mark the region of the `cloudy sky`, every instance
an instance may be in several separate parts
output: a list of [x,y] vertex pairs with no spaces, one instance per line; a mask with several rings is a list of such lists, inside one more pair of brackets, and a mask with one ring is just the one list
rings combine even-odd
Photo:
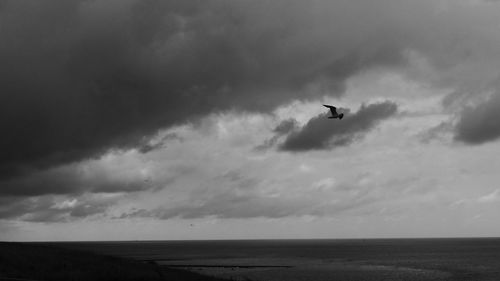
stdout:
[[[0,240],[86,240],[411,237],[462,236],[500,236],[500,186],[500,1],[486,0],[272,0],[60,0],[56,1],[0,0]],[[336,105],[345,115],[343,120],[328,119],[323,103]]]

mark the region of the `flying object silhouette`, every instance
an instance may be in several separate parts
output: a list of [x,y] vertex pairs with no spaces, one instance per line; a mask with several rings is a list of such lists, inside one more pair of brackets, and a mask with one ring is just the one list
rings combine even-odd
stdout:
[[332,115],[327,117],[330,119],[334,119],[339,118],[337,119],[342,119],[344,115],[343,113],[338,114],[336,110],[336,107],[335,106],[327,105],[322,105],[330,109]]

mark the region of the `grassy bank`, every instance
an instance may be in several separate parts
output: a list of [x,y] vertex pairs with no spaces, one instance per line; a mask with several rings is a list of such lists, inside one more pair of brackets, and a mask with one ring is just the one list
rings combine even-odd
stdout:
[[19,243],[0,242],[0,280],[12,280],[19,279],[53,281],[87,281],[91,280],[98,281],[155,281],[159,280],[180,281],[196,281],[200,280],[217,281],[222,280],[180,270],[162,268],[153,263],[146,263],[114,257],[106,256],[75,250],[65,249],[60,247]]

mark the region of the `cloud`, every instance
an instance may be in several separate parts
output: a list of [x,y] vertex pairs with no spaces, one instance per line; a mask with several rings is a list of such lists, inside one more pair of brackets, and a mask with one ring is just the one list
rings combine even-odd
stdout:
[[72,194],[76,195],[88,192],[91,193],[109,193],[134,192],[150,190],[154,190],[160,188],[157,182],[154,182],[147,170],[149,166],[145,164],[139,159],[134,159],[134,153],[130,151],[129,155],[125,154],[121,154],[109,155],[103,159],[68,165],[35,172],[25,176],[7,179],[0,181],[0,196],[37,196],[49,194]]
[[331,179],[298,187],[291,186],[286,189],[275,192],[269,192],[266,185],[263,181],[246,176],[240,171],[230,171],[212,180],[220,184],[216,187],[205,190],[198,190],[183,201],[174,203],[170,206],[164,205],[153,208],[134,208],[115,217],[116,219],[135,218],[155,218],[164,220],[174,218],[181,218],[188,219],[209,217],[226,218],[248,218],[263,217],[268,218],[297,217],[309,215],[318,216],[327,216],[368,205],[380,199],[376,194],[372,194],[372,189],[351,185],[349,189],[344,187],[336,188]]
[[[345,79],[358,72],[373,66],[396,66],[404,61],[400,45],[374,36],[365,43],[358,40],[371,32],[368,24],[350,26],[348,31],[323,27],[339,25],[328,20],[336,16],[317,15],[318,23],[308,21],[320,8],[298,1],[287,2],[247,1],[120,1],[113,0],[87,1],[70,0],[61,2],[4,1],[0,13],[0,40],[7,43],[0,48],[0,130],[3,136],[0,140],[0,177],[6,178],[61,164],[98,157],[111,149],[122,149],[141,146],[145,137],[154,135],[159,129],[188,121],[212,112],[234,108],[257,111],[268,111],[283,103],[296,99],[310,99],[322,94],[304,90],[311,85],[324,84],[331,95],[342,95]],[[345,5],[355,13],[365,14],[364,8],[345,3],[335,5],[319,2],[333,11]],[[344,17],[348,26],[355,22]],[[153,148],[144,147],[144,153]]]
[[139,217],[146,218],[155,218],[164,220],[174,218],[181,218],[188,219],[209,217],[226,218],[254,218],[258,217],[275,218],[308,216],[329,216],[341,213],[350,210],[363,207],[380,200],[367,192],[362,192],[347,196],[338,195],[336,196],[350,199],[344,200],[327,200],[333,194],[316,190],[305,196],[298,198],[289,198],[269,197],[255,194],[253,195],[238,195],[234,193],[230,193],[216,197],[194,204],[186,204],[182,206],[174,207],[160,207],[153,209],[138,209],[123,213],[118,217],[119,219]]
[[455,128],[455,140],[463,142],[467,144],[477,145],[496,140],[500,137],[500,124],[498,121],[500,118],[500,94],[496,93],[488,100],[474,107],[469,106],[464,109]]
[[450,121],[443,121],[437,125],[418,134],[418,137],[421,142],[427,144],[431,142],[431,141],[440,140],[446,140],[446,137],[451,134],[449,133],[454,131],[454,124]]
[[[209,147],[186,139],[184,150],[161,154],[167,139],[154,139],[159,131],[222,111],[245,112],[272,112],[275,108],[293,101],[316,101],[326,95],[343,98],[347,79],[371,69],[400,68],[412,63],[418,71],[421,62],[427,68],[419,74],[401,71],[415,79],[422,79],[434,86],[449,87],[459,93],[449,101],[453,113],[462,112],[455,130],[457,140],[475,144],[497,139],[499,130],[491,121],[500,105],[496,97],[485,103],[462,110],[462,100],[476,100],[477,96],[484,96],[486,85],[498,78],[498,40],[494,40],[498,24],[498,5],[470,5],[468,0],[441,1],[425,0],[331,1],[327,0],[225,1],[144,0],[42,1],[13,0],[0,3],[0,125],[0,197],[21,199],[49,195],[79,196],[89,193],[132,193],[162,189],[178,177],[149,180],[151,176],[170,172],[170,161],[192,168],[209,159],[232,165],[249,156],[246,150],[238,150],[238,158],[231,163],[225,158],[210,158],[210,154],[229,155],[228,148],[246,143],[250,149],[263,142],[261,135],[253,137],[244,132],[219,146],[220,138]],[[292,119],[276,127],[273,138],[264,143],[263,147],[273,147],[283,139],[280,150],[301,151],[347,145],[373,128],[379,121],[392,116],[397,109],[396,104],[386,103],[366,106],[339,122],[315,117],[299,130]],[[299,199],[280,200],[264,195],[243,193],[225,197],[230,202],[248,202],[241,210],[234,204],[225,215],[216,198],[202,200],[200,207],[186,203],[162,213],[166,218],[184,213],[194,216],[202,212],[222,216],[254,216],[260,212],[249,207],[261,208],[272,216],[281,216],[290,212],[300,213],[304,205]],[[129,158],[101,165],[110,154],[135,151],[136,162],[128,166]],[[90,214],[100,208],[74,207],[74,215]],[[186,179],[186,186],[211,175],[215,171],[207,169],[202,177]],[[149,163],[143,159],[162,162],[155,171],[148,175]],[[237,124],[225,130],[228,140],[242,124]],[[181,156],[187,150],[194,151],[188,159]],[[33,203],[52,210],[49,204]],[[24,204],[13,209],[27,210]],[[54,212],[50,211],[44,218],[50,219]]]
[[369,131],[381,121],[390,117],[397,112],[397,105],[389,101],[367,105],[362,105],[358,112],[353,114],[345,113],[344,119],[340,120],[332,120],[326,118],[328,114],[321,114],[311,119],[299,130],[291,133],[280,146],[280,150],[298,152],[302,151],[328,149],[335,147],[348,145],[356,139],[361,137]]
[[274,132],[275,134],[272,138],[268,139],[262,144],[254,148],[258,151],[266,150],[274,146],[279,139],[283,136],[286,135],[299,127],[298,122],[294,119],[292,118],[281,121],[273,130],[273,134]]
[[14,219],[33,222],[64,222],[91,217],[95,215],[104,214],[107,210],[117,199],[116,197],[110,197],[91,195],[85,195],[75,198],[60,196],[44,196],[28,198],[19,198],[15,199],[9,198],[2,198],[0,208],[0,219]]
[[278,135],[284,135],[294,130],[298,127],[297,121],[295,119],[291,118],[292,119],[288,119],[284,120],[277,125],[272,131]]
[[144,143],[139,146],[137,150],[141,153],[148,153],[156,150],[161,149],[166,147],[166,142],[173,140],[181,141],[182,143],[183,139],[183,138],[174,133],[169,133],[162,136],[160,140],[154,139],[147,139],[147,142]]
[[485,203],[498,202],[500,199],[500,189],[495,189],[494,191],[486,195],[482,196],[477,199],[477,202],[481,203]]

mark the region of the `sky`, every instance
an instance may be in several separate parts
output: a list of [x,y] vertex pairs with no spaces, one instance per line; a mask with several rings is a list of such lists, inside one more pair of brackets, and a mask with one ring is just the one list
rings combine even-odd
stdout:
[[[499,236],[500,192],[500,39],[500,1],[486,0],[270,0],[59,0],[55,1],[1,0],[0,9],[0,240],[16,241],[310,238],[452,237]],[[346,116],[341,120],[327,118],[329,110],[321,105],[334,104]]]

